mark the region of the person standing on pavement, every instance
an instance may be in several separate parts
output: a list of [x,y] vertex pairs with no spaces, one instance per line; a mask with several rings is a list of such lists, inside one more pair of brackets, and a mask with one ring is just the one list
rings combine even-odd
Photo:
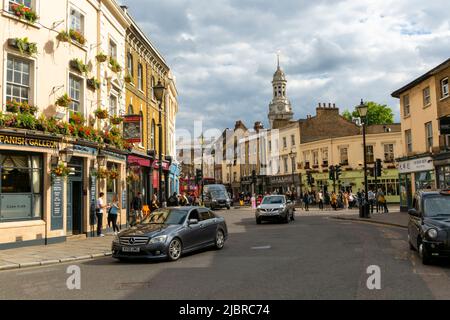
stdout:
[[319,206],[319,210],[323,210],[324,208],[324,199],[323,192],[320,190],[318,193],[318,200]]
[[376,204],[375,194],[372,190],[371,188],[368,192],[368,198],[370,207],[370,211],[372,215],[374,211],[375,202]]
[[174,192],[172,196],[169,197],[167,205],[169,206],[167,207],[175,207],[179,206],[179,202],[178,197],[176,192]]
[[159,209],[159,204],[156,194],[153,194],[151,205],[151,212],[155,211],[155,210]]
[[387,208],[387,203],[385,195],[381,188],[380,188],[378,192],[378,200],[377,198],[381,211],[382,209],[383,213],[389,213],[388,206]]
[[331,205],[333,209],[334,207],[334,210],[337,210],[338,205],[337,196],[337,195],[334,191],[331,196]]
[[143,207],[143,203],[142,196],[141,192],[137,192],[136,196],[132,199],[131,205],[132,211],[133,209],[133,214],[135,222],[137,223],[139,216],[142,222],[143,217],[143,213],[142,211]]
[[103,216],[103,212],[105,208],[109,208],[108,207],[103,201],[104,194],[105,193],[101,192],[97,200],[96,207],[97,228],[97,236],[102,237],[104,237],[104,234],[102,232]]
[[118,197],[119,196],[115,195],[114,196],[111,203],[109,207],[108,214],[108,227],[110,222],[112,223],[113,231],[116,235],[120,230],[119,227],[117,225],[117,221],[119,209],[119,204]]
[[306,191],[303,196],[304,207],[305,211],[309,211],[309,205],[310,197],[308,192]]

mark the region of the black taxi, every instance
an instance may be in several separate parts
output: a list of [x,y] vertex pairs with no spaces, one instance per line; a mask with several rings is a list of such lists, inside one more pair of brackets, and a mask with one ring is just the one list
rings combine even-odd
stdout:
[[444,190],[442,191],[420,191],[415,194],[413,202],[413,208],[409,210],[408,239],[411,250],[417,250],[421,259],[424,264],[430,264],[433,258],[439,258],[441,257],[450,258],[450,190]]

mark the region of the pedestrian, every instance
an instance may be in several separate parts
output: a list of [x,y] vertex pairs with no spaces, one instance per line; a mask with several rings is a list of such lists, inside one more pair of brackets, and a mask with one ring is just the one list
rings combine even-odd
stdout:
[[143,207],[143,203],[142,196],[141,192],[137,192],[135,196],[132,200],[131,204],[131,208],[133,212],[134,223],[137,223],[138,219],[139,218],[140,218],[142,222],[143,216],[143,210],[142,212]]
[[382,209],[384,213],[389,213],[389,211],[387,205],[387,201],[384,192],[380,189],[379,188],[378,195],[378,202],[380,206],[381,209],[380,210]]
[[343,199],[344,207],[347,211],[349,207],[349,197],[348,192],[345,192],[343,195]]
[[338,206],[337,194],[334,191],[331,196],[331,205],[334,210],[337,210]]
[[372,215],[374,211],[374,208],[376,204],[375,194],[371,188],[368,192],[368,198],[370,207],[370,211]]
[[151,205],[151,212],[155,211],[155,210],[159,209],[159,204],[158,199],[156,195],[157,194],[153,194]]
[[118,197],[119,196],[115,195],[114,196],[111,203],[110,202],[108,213],[108,227],[110,222],[112,223],[113,230],[114,234],[117,234],[120,230],[118,226],[117,225],[117,221],[119,210],[119,204]]
[[102,192],[101,192],[97,200],[96,207],[97,228],[97,236],[102,237],[104,237],[104,234],[102,232],[103,214],[103,210],[108,207],[107,205],[103,203],[103,198],[105,194]]
[[172,196],[169,197],[167,205],[169,206],[167,207],[174,207],[179,206],[179,201],[177,195],[177,194],[175,191]]
[[307,191],[304,193],[303,200],[305,207],[305,211],[309,211],[309,207],[310,197],[308,192]]
[[321,191],[319,191],[318,194],[319,210],[323,210],[324,208],[324,199],[323,192]]

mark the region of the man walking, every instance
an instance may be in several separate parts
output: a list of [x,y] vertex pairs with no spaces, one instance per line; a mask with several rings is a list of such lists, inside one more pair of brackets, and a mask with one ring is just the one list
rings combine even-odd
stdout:
[[103,214],[103,210],[108,207],[103,201],[104,194],[105,193],[101,192],[97,200],[96,207],[97,228],[97,236],[102,237],[104,237],[104,234],[102,232]]
[[309,194],[307,191],[304,194],[303,199],[305,211],[309,211],[309,203],[310,199]]
[[136,196],[132,199],[131,207],[133,211],[134,222],[137,223],[138,219],[139,218],[140,218],[142,222],[143,217],[143,213],[142,211],[143,207],[143,203],[142,196],[141,192],[137,192]]
[[320,190],[318,193],[318,200],[319,206],[319,210],[323,210],[324,208],[324,199],[323,192]]
[[370,189],[368,192],[368,198],[370,207],[370,211],[372,215],[374,211],[375,201],[376,203],[375,197],[375,193]]
[[167,207],[175,207],[179,206],[179,201],[177,195],[177,194],[175,191],[172,196],[169,197],[167,205],[169,206]]

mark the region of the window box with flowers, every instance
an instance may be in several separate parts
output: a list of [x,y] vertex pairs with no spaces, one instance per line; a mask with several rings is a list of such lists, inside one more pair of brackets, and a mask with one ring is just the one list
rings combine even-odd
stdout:
[[111,116],[110,119],[111,124],[116,125],[120,125],[123,121],[124,120],[123,117],[117,116]]
[[96,59],[99,63],[103,63],[107,61],[108,57],[107,55],[103,53],[99,53],[96,57]]
[[83,34],[82,35],[79,31],[72,29],[69,30],[69,35],[71,39],[77,42],[81,45],[84,46],[86,44],[86,40]]
[[72,100],[68,95],[66,92],[64,95],[60,97],[56,100],[55,105],[66,108],[69,106],[72,101]]
[[26,102],[24,102],[20,104],[19,108],[21,113],[35,115],[35,112],[36,114],[38,108],[36,106],[30,105]]
[[117,61],[117,60],[111,57],[109,61],[109,65],[112,71],[116,73],[120,73],[122,71],[122,67],[120,65]]
[[80,73],[86,73],[88,72],[88,68],[86,64],[84,64],[82,60],[78,59],[73,59],[71,60],[70,60],[69,64],[71,68],[79,72]]
[[99,119],[107,119],[108,117],[108,111],[105,109],[98,109],[94,111],[95,116]]
[[96,91],[96,90],[100,89],[101,84],[99,80],[98,81],[95,77],[87,80],[87,87],[88,87],[92,90]]
[[19,113],[20,103],[14,100],[11,101],[7,101],[6,104],[6,111],[9,112],[14,113]]
[[79,113],[75,112],[74,112],[70,114],[69,121],[70,124],[78,125],[82,125],[85,121],[84,117]]
[[25,38],[12,38],[8,39],[8,45],[13,48],[17,49],[22,55],[26,54],[32,56],[36,55],[38,50],[37,48],[37,44],[35,43],[29,42],[29,40],[26,36]]
[[60,31],[56,37],[57,40],[61,42],[70,42],[70,36],[68,32],[64,30],[63,30],[61,31]]
[[28,7],[23,4],[13,3],[15,2],[10,2],[10,12],[14,14],[17,17],[22,20],[23,19],[30,23],[34,24],[39,18],[35,11]]

